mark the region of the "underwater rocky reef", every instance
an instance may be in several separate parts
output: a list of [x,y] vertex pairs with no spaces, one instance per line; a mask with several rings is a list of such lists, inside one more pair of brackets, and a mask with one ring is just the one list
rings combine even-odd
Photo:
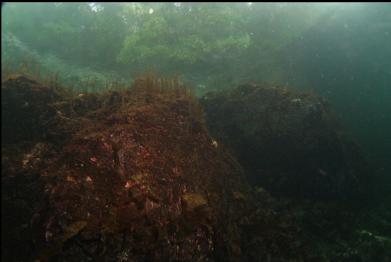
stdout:
[[326,101],[315,95],[302,93],[288,88],[254,85],[239,86],[228,93],[209,93],[200,100],[176,78],[159,78],[150,74],[133,81],[132,88],[93,94],[75,94],[64,88],[47,84],[23,75],[12,75],[2,80],[2,260],[7,261],[387,261],[391,254],[390,210],[373,210],[363,203],[371,202],[373,185],[376,181],[370,166],[358,147],[344,135]]

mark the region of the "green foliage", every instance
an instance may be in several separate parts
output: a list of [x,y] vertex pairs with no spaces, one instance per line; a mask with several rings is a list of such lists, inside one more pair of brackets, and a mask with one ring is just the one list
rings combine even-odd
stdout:
[[5,4],[3,12],[4,14],[3,21],[5,24],[4,31],[12,33],[31,48],[36,50],[41,54],[46,54],[50,53],[59,57],[80,65],[101,68],[107,68],[116,64],[115,59],[123,41],[123,29],[120,12],[122,8],[120,4],[106,4],[104,9],[96,13],[88,3],[27,3],[23,4],[15,3]]
[[[294,7],[282,4],[254,4],[250,6],[245,3],[96,3],[7,3],[3,8],[3,28],[5,32],[13,34],[30,48],[43,55],[52,54],[74,65],[85,66],[99,70],[115,71],[123,75],[131,73],[133,75],[151,69],[166,74],[179,74],[192,81],[193,85],[202,84],[219,86],[222,79],[232,82],[249,76],[258,75],[265,65],[269,67],[276,63],[274,56],[293,39],[316,22],[322,12],[313,15],[314,6],[303,4]],[[267,72],[266,76],[275,75]],[[201,76],[204,80],[200,82]]]
[[173,4],[169,5],[156,4],[154,5],[147,5],[131,9],[130,13],[138,14],[138,21],[129,36],[125,39],[123,47],[117,59],[123,63],[128,63],[135,67],[155,66],[158,69],[163,70],[173,64],[178,65],[183,69],[191,69],[193,65],[209,63],[213,63],[211,56],[218,57],[239,55],[249,46],[250,38],[248,34],[244,29],[240,17],[234,14],[232,9],[228,6],[224,7],[215,5],[195,4],[183,4],[177,7]]
[[[136,74],[152,69],[163,74],[177,74],[194,86],[206,86],[205,89],[226,87],[249,81],[261,81],[285,83],[292,80],[299,85],[305,85],[308,81],[308,74],[302,77],[296,75],[305,63],[293,67],[297,47],[305,46],[305,37],[308,32],[315,32],[328,21],[333,22],[335,12],[341,8],[336,4],[326,4],[318,5],[303,3],[292,4],[282,3],[255,3],[251,5],[244,3],[82,3],[5,3],[2,10],[2,32],[13,34],[31,49],[42,55],[52,54],[71,64],[103,71],[114,71],[125,77],[130,73],[132,77]],[[292,46],[296,46],[296,51],[292,51]]]

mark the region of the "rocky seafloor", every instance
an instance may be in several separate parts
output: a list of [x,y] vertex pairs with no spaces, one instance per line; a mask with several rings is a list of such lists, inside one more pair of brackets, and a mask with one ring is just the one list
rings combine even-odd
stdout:
[[374,205],[377,180],[369,162],[356,144],[347,138],[326,101],[320,97],[286,88],[261,85],[242,85],[229,92],[207,94],[199,100],[176,79],[158,78],[150,75],[137,79],[130,89],[99,94],[73,94],[58,86],[54,87],[22,75],[15,75],[2,80],[2,257],[5,261],[389,261],[391,248],[390,211],[384,206]]

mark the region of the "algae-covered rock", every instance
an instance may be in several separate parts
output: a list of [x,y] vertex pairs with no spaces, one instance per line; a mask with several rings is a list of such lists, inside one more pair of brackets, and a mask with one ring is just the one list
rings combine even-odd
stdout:
[[[137,80],[133,88],[120,94],[122,98],[112,105],[106,101],[104,107],[86,113],[78,123],[79,127],[64,144],[59,154],[50,159],[51,163],[41,170],[41,176],[46,182],[46,203],[36,215],[40,218],[33,221],[33,238],[38,250],[44,250],[46,255],[59,257],[63,261],[71,261],[76,257],[80,262],[91,258],[106,261],[124,260],[129,261],[212,261],[225,258],[234,261],[239,259],[240,252],[228,249],[218,243],[222,239],[231,245],[240,247],[240,234],[227,234],[232,230],[238,233],[239,229],[231,213],[240,214],[239,210],[228,208],[233,198],[228,188],[238,192],[246,190],[241,171],[232,167],[234,161],[226,151],[215,146],[205,127],[201,109],[194,97],[175,80],[169,81],[148,77]],[[86,221],[67,238],[69,229],[79,221]]]

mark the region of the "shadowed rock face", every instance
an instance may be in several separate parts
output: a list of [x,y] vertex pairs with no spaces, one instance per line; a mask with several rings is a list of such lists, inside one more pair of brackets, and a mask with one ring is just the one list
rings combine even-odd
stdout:
[[212,134],[220,139],[225,144],[229,146],[246,170],[248,177],[253,183],[262,185],[276,194],[288,195],[296,197],[327,198],[341,198],[361,194],[369,179],[370,171],[364,158],[355,144],[346,139],[342,134],[327,103],[323,99],[310,94],[300,93],[286,88],[254,85],[245,85],[223,94],[207,94],[202,100],[207,118],[208,126]]
[[3,143],[11,143],[23,140],[29,140],[29,141],[41,139],[45,136],[45,130],[44,123],[54,114],[47,105],[61,98],[59,94],[49,87],[43,86],[36,81],[21,75],[16,75],[9,78],[2,83],[1,91],[2,117],[2,139]]

